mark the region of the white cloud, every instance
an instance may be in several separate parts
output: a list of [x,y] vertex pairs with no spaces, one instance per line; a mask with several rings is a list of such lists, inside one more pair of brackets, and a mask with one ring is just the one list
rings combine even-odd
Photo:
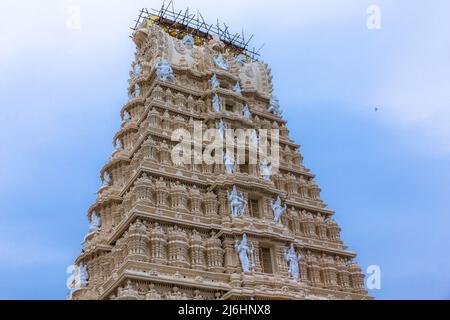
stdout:
[[429,11],[424,12],[417,19],[413,19],[406,28],[405,37],[398,45],[397,53],[392,57],[385,60],[384,81],[380,83],[379,91],[375,92],[374,100],[378,101],[387,111],[387,119],[391,124],[398,125],[409,130],[414,130],[423,137],[430,148],[426,148],[440,152],[450,153],[450,64],[449,60],[450,54],[450,25],[446,20],[446,15],[450,9],[449,3],[443,5],[431,6]]

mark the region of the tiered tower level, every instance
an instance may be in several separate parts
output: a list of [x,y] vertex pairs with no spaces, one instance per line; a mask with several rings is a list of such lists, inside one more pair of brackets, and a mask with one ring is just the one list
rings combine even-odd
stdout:
[[[290,138],[286,123],[272,102],[272,79],[268,65],[240,54],[216,37],[192,37],[150,20],[138,26],[132,37],[137,47],[129,82],[130,99],[121,111],[122,125],[113,139],[116,150],[101,171],[103,186],[99,189],[96,201],[87,211],[91,227],[81,254],[76,261],[77,273],[71,299],[199,299],[370,299],[364,287],[364,274],[354,261],[355,253],[348,250],[340,238],[340,228],[332,218],[333,214],[320,198],[320,189],[314,181],[314,176],[304,165],[298,146]],[[171,137],[175,129],[183,128],[192,132],[195,122],[201,122],[204,129],[216,127],[219,120],[228,128],[261,129],[279,129],[280,163],[278,172],[269,178],[262,176],[258,165],[236,165],[235,172],[229,174],[223,165],[212,164],[175,165],[172,160],[171,149],[176,144]],[[242,216],[233,218],[228,194],[234,187],[247,203]],[[237,244],[241,243],[245,233],[248,238],[250,271],[245,272]],[[286,208],[279,222],[275,221],[271,203],[279,197]],[[293,256],[298,258],[299,273],[296,278],[290,270],[287,253],[293,243]],[[210,80],[215,75],[220,86],[214,88]],[[214,107],[214,96],[219,98],[219,109]],[[249,113],[242,112],[247,105]]]

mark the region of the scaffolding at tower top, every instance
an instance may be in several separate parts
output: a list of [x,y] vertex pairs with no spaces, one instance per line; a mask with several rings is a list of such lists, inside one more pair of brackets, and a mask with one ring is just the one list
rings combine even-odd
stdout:
[[260,52],[264,45],[257,49],[254,46],[251,50],[250,45],[254,35],[247,37],[243,31],[240,33],[230,33],[229,26],[224,23],[217,20],[216,24],[207,24],[199,11],[195,13],[190,13],[189,8],[176,12],[174,8],[173,1],[171,0],[167,5],[163,4],[160,10],[145,8],[141,9],[137,20],[135,20],[135,25],[131,28],[134,32],[144,25],[148,26],[154,23],[163,27],[174,36],[185,35],[189,34],[205,41],[208,41],[216,36],[225,44],[225,48],[236,54],[242,54],[254,61],[260,57]]

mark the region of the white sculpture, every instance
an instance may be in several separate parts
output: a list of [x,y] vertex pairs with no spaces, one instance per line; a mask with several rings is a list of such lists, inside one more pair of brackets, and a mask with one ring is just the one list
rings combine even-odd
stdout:
[[251,113],[247,104],[245,106],[244,104],[243,110],[243,114],[245,118],[250,119],[252,114]]
[[224,157],[225,168],[228,175],[234,173],[235,169],[235,161],[233,156],[227,151],[226,150]]
[[[243,272],[249,272],[254,269],[255,265],[253,262],[254,261],[253,256],[254,258],[254,246],[252,242],[249,247],[248,243],[247,236],[248,235],[244,234],[242,239],[240,242],[236,239],[235,246],[235,251],[238,253],[241,264],[241,265]],[[250,263],[250,260],[252,260],[252,263]]]
[[91,218],[89,224],[89,233],[93,233],[99,231],[101,227],[101,219],[95,211],[94,211],[91,216]]
[[222,119],[217,125],[218,126],[216,126],[219,133],[222,139],[226,138],[225,137],[226,128],[224,123]]
[[131,116],[129,112],[127,110],[124,114],[123,121],[125,123],[131,120]]
[[262,160],[260,163],[259,168],[260,166],[260,173],[264,180],[269,181],[272,175],[272,167],[268,162],[267,160]]
[[229,64],[224,58],[222,54],[218,54],[214,59],[216,66],[222,69],[227,70],[228,70],[229,66]]
[[251,142],[254,146],[258,146],[259,144],[259,138],[256,132],[256,130],[252,130],[250,137],[250,140]]
[[71,266],[72,267],[71,274],[69,278],[69,282],[67,284],[70,289],[71,289],[70,294],[72,297],[72,293],[78,289],[86,287],[88,283],[89,276],[87,271],[87,267],[82,263],[79,264],[81,265]]
[[289,250],[285,249],[285,251],[284,255],[285,259],[288,264],[288,271],[291,277],[298,281],[300,274],[299,270],[298,257],[295,251],[294,244],[292,243]]
[[115,140],[114,144],[116,151],[120,151],[124,149],[123,144],[121,139],[116,139],[118,140]]
[[220,100],[217,94],[215,94],[213,98],[212,103],[213,107],[216,112],[220,112],[221,107]]
[[156,71],[158,79],[162,81],[175,81],[175,77],[170,62],[167,60],[163,60],[156,63]]
[[213,74],[213,75],[209,81],[209,84],[210,82],[212,88],[215,89],[219,88],[220,87],[220,83],[217,78],[216,74]]
[[242,217],[244,214],[247,204],[247,202],[244,197],[242,193],[239,196],[237,191],[236,186],[233,186],[232,192],[230,194],[227,190],[227,194],[228,198],[231,208],[232,217],[236,218],[238,217]]
[[279,101],[275,96],[272,96],[270,101],[270,105],[268,111],[273,114],[276,115],[281,116],[282,114],[280,106]]
[[274,217],[274,221],[278,223],[280,220],[282,215],[286,209],[287,208],[286,203],[284,207],[281,206],[281,200],[279,196],[278,195],[276,202],[275,200],[275,204],[272,199],[271,202],[271,207],[273,211]]
[[242,90],[238,81],[234,87],[233,86],[233,91],[238,94],[241,94]]
[[189,34],[190,35],[185,35],[182,40],[182,41],[184,45],[187,49],[192,49],[194,46],[195,41],[193,36]]
[[108,172],[105,172],[103,176],[103,186],[108,186],[112,185],[112,182]]
[[81,263],[79,267],[79,286],[82,287],[86,287],[88,283],[89,277],[88,271],[87,270],[87,266],[82,263]]

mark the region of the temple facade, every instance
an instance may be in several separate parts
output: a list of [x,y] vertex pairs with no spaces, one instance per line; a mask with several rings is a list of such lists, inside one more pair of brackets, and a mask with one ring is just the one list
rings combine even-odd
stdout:
[[[83,250],[76,260],[69,299],[139,300],[178,299],[192,300],[230,299],[369,299],[364,284],[364,275],[354,259],[356,255],[341,242],[339,225],[332,219],[334,214],[320,198],[321,189],[314,181],[314,175],[304,165],[299,145],[292,141],[278,102],[272,93],[272,79],[269,66],[253,59],[217,37],[184,31],[154,17],[140,24],[132,36],[137,48],[129,80],[129,102],[120,110],[122,125],[112,140],[116,149],[100,173],[103,184],[94,203],[88,210],[89,231],[84,240]],[[190,155],[192,163],[174,161],[173,150],[180,142],[173,138],[175,130],[194,135],[199,124],[201,130],[216,129],[222,136],[232,129],[250,130],[249,143],[257,146],[261,138],[258,133],[263,129],[278,132],[277,170],[272,170],[268,162],[239,163],[236,156],[224,150],[224,163],[209,163],[195,160],[195,151]],[[207,143],[201,140],[197,146],[204,153]],[[275,143],[274,137],[267,137],[269,148]],[[244,146],[244,153],[249,155],[250,147]]]

